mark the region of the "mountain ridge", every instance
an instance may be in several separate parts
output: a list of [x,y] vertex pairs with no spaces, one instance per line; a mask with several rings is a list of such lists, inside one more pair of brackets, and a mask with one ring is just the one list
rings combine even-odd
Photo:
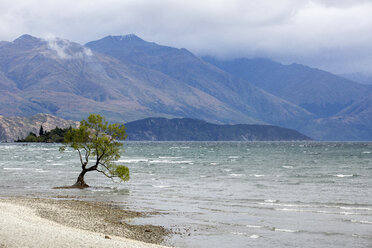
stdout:
[[[122,63],[114,58],[95,53],[78,44],[61,39],[56,39],[52,41],[42,40],[25,35],[6,45],[0,47],[0,69],[2,73],[16,88],[12,93],[17,95],[25,101],[21,104],[31,111],[25,113],[24,108],[17,111],[11,111],[5,106],[0,106],[0,113],[5,114],[22,113],[26,116],[42,112],[58,115],[65,118],[80,119],[88,112],[99,112],[113,120],[122,121],[125,115],[126,120],[134,120],[153,115],[174,116],[192,116],[209,119],[215,119],[217,110],[222,117],[221,121],[228,119],[251,121],[259,121],[242,114],[210,95],[167,76],[159,72],[146,69],[130,63]],[[32,44],[27,44],[30,39]]]
[[310,140],[312,139],[294,130],[270,125],[250,125],[246,124],[224,125],[219,125],[196,119],[186,118],[177,118],[173,119],[159,118],[147,118],[145,119],[136,121],[125,124],[129,141],[198,141],[299,141]]
[[[283,65],[267,59],[243,59],[233,66],[237,71],[233,71],[205,58],[200,58],[184,48],[179,49],[146,41],[133,34],[122,36],[108,36],[96,41],[89,42],[84,46],[61,38],[43,39],[24,34],[12,42],[0,42],[0,114],[30,116],[39,113],[48,113],[68,119],[79,120],[94,112],[106,116],[108,120],[115,122],[131,121],[153,116],[172,118],[186,117],[200,119],[215,123],[234,124],[240,123],[277,125],[296,129],[318,139],[327,139],[331,137],[339,139],[359,139],[372,139],[370,133],[369,99],[372,87],[360,85],[327,72],[299,64]],[[359,114],[351,109],[360,109]],[[338,125],[345,127],[338,129]]]
[[[144,141],[148,140],[157,141],[283,141],[310,140],[310,138],[294,130],[270,125],[250,125],[246,124],[224,125],[209,123],[202,120],[187,118],[178,118],[170,119],[158,117],[151,117],[144,119],[125,123],[128,140],[137,141]],[[38,134],[41,125],[45,131],[49,131],[57,127],[62,128],[75,127],[79,126],[79,122],[75,121],[67,120],[47,114],[38,114],[31,117],[8,117],[0,116],[0,142],[12,142],[16,140],[25,138],[31,132]]]
[[307,66],[295,63],[288,65],[284,65],[271,60],[258,58],[254,59],[241,58],[230,60],[218,60],[211,57],[203,57],[203,59],[236,76],[249,81],[253,84],[269,92],[304,108],[315,115],[319,118],[329,117],[336,114],[346,107],[366,96],[372,93],[372,88],[349,80],[325,71]]
[[186,49],[179,49],[161,45],[155,43],[142,40],[138,43],[128,42],[124,38],[108,36],[96,41],[89,42],[85,45],[96,52],[102,53],[116,58],[123,62],[127,61],[151,69],[159,71],[171,77],[184,82],[188,85],[199,89],[211,95],[250,116],[268,123],[293,127],[298,126],[295,124],[300,119],[310,119],[312,116],[309,112],[297,106],[254,86],[247,82],[237,78],[194,55]]

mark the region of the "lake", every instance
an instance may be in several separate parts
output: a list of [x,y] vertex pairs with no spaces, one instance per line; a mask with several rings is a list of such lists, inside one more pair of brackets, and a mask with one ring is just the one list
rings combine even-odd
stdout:
[[131,181],[124,183],[114,182],[100,174],[94,172],[86,174],[86,182],[93,187],[85,190],[67,189],[61,190],[51,189],[56,186],[72,185],[78,176],[80,167],[77,153],[72,149],[60,154],[58,144],[0,144],[0,196],[54,197],[60,196],[79,197],[85,200],[110,202],[121,207],[145,212],[156,211],[162,214],[134,220],[134,224],[149,224],[162,225],[177,232],[167,241],[171,244],[180,247],[372,247],[372,143],[282,142],[125,142],[121,159],[117,162],[129,166],[131,173]]

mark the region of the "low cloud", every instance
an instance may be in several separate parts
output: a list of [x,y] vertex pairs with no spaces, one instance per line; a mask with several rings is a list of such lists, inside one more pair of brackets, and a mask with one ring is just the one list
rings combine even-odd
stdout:
[[[240,56],[253,57],[268,57],[285,63],[298,62],[340,73],[355,71],[372,71],[369,65],[372,64],[372,0],[282,0],[278,1],[266,0],[206,0],[200,1],[178,0],[108,0],[104,1],[94,0],[74,1],[70,0],[58,1],[36,0],[0,1],[0,40],[11,40],[25,33],[41,37],[51,33],[56,36],[83,43],[110,35],[134,33],[146,40],[177,47],[184,47],[200,55],[213,55],[224,58],[232,58]],[[65,56],[63,48],[58,55]]]
[[49,49],[54,52],[53,55],[56,55],[58,58],[63,59],[83,59],[87,57],[89,57],[93,55],[92,51],[88,48],[84,47],[81,47],[77,44],[72,43],[69,41],[64,39],[58,38],[48,38],[46,39]]

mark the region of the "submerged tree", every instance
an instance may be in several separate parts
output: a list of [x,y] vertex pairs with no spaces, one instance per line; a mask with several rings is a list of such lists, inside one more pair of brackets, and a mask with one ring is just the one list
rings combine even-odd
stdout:
[[126,139],[126,134],[124,125],[116,124],[108,124],[104,117],[103,117],[98,114],[92,114],[85,120],[81,121],[79,128],[71,129],[65,136],[64,143],[65,145],[60,148],[61,152],[65,150],[67,146],[71,147],[78,152],[82,168],[82,170],[78,177],[76,183],[71,187],[81,188],[90,187],[84,182],[84,177],[87,172],[94,171],[100,172],[107,177],[112,179],[116,177],[121,179],[123,182],[129,180],[129,169],[125,166],[116,164],[115,161],[120,158],[120,149],[123,144],[117,141]]

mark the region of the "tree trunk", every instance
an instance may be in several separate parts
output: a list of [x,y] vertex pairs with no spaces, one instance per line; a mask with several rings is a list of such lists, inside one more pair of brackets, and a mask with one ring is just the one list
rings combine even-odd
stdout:
[[86,184],[84,180],[84,177],[86,173],[87,172],[89,171],[84,169],[79,175],[76,182],[73,186],[73,187],[80,188],[85,188],[90,186]]

